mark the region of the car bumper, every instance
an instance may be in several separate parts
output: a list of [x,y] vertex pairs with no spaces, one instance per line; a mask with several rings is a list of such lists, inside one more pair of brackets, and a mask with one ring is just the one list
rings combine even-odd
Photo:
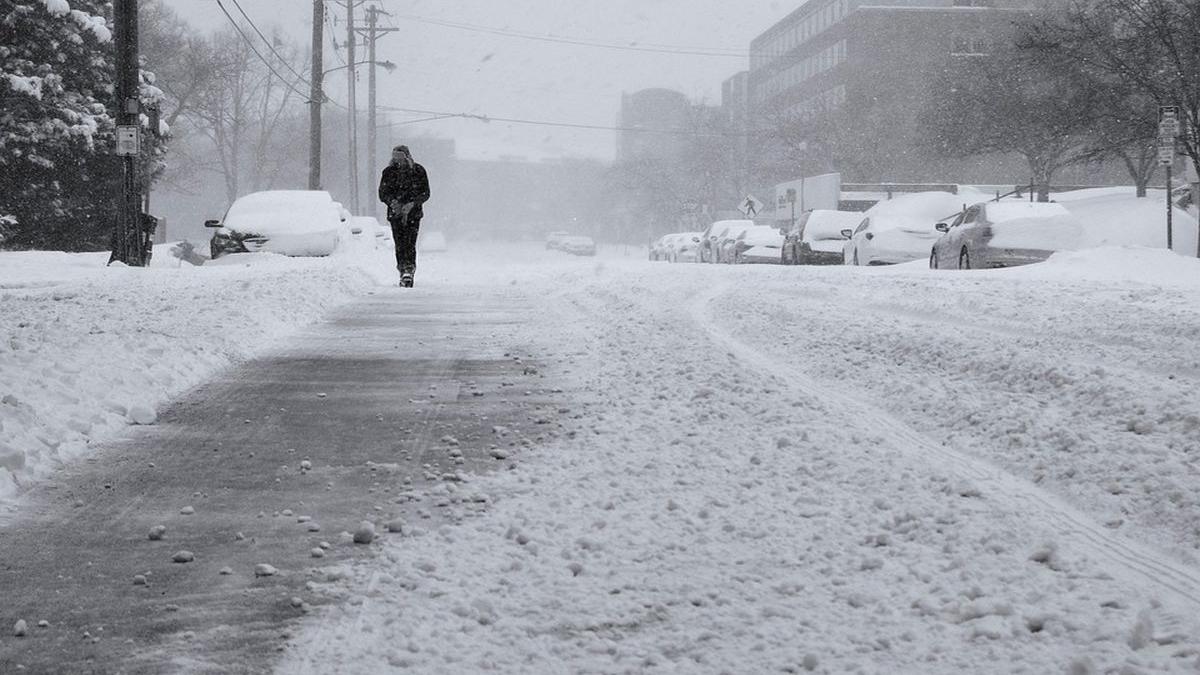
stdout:
[[1044,262],[1052,255],[1054,251],[1035,249],[989,248],[983,251],[983,266],[997,268],[1019,266]]
[[821,251],[816,251],[806,248],[802,248],[799,255],[799,263],[810,265],[841,265],[844,261],[844,253],[840,250],[835,252]]

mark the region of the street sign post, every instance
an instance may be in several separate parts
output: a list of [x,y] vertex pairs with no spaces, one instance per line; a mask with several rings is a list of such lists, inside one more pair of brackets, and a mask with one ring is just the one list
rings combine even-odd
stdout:
[[1176,152],[1176,140],[1180,133],[1180,106],[1159,106],[1158,139],[1158,163],[1165,167],[1166,175],[1167,238],[1167,250],[1173,250],[1173,210],[1172,175]]

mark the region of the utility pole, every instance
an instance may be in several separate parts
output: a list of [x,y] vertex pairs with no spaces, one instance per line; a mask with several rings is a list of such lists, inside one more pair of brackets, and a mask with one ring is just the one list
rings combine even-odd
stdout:
[[312,35],[312,59],[310,101],[310,148],[308,190],[321,190],[322,116],[322,105],[324,97],[323,86],[323,40],[324,18],[324,0],[313,0]]
[[[399,30],[394,28],[379,28],[378,23],[379,15],[389,15],[384,11],[375,6],[371,6],[367,11],[368,15],[368,27],[366,35],[369,52],[369,66],[368,141],[368,162],[369,176],[380,169],[376,164],[377,160],[378,141],[377,134],[378,129],[377,118],[377,73],[376,44],[378,39],[384,35]],[[374,205],[370,211],[378,217],[380,204],[370,194],[370,182],[364,187],[367,191],[366,203]]]
[[138,169],[138,158],[141,148],[140,70],[138,56],[138,15],[137,0],[114,0],[115,83],[117,130],[116,154],[121,158],[123,177],[121,193],[118,197],[118,211],[111,261],[118,261],[131,266],[145,266],[147,262],[147,238],[141,216],[142,197]]
[[360,205],[359,201],[360,191],[357,139],[356,63],[356,30],[354,14],[354,9],[361,0],[346,0],[347,21],[348,89],[349,108],[348,139],[349,186],[351,193],[351,211],[356,215],[360,215]]

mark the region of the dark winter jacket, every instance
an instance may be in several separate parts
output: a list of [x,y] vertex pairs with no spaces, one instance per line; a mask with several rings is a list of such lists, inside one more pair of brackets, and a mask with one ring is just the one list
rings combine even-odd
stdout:
[[[391,203],[398,200],[401,204],[412,202],[416,205],[408,216],[417,220],[423,216],[422,204],[430,198],[430,189],[426,170],[419,164],[414,163],[410,168],[392,162],[383,170],[378,192],[379,198],[383,203],[389,205],[389,219],[393,218]],[[395,217],[399,217],[398,212]]]

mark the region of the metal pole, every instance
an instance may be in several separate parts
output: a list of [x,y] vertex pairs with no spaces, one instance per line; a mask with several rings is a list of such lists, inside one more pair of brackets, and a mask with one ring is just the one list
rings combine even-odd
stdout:
[[[374,6],[368,10],[369,20],[369,87],[368,120],[368,176],[373,176],[375,172],[379,170],[376,165],[377,145],[377,109],[376,105],[377,77],[376,50],[378,11]],[[371,213],[378,215],[380,204],[370,196],[370,184],[363,186],[368,192],[365,203],[372,204]]]
[[1166,196],[1167,218],[1167,246],[1168,250],[1173,250],[1173,210],[1171,190],[1172,184],[1172,170],[1173,168],[1171,164],[1166,164]]
[[348,40],[347,44],[348,56],[348,88],[349,110],[348,141],[349,187],[351,194],[351,209],[356,216],[360,213],[359,194],[359,176],[357,138],[356,72],[356,42],[354,14],[354,8],[357,0],[347,0],[347,30]]
[[[140,135],[140,70],[138,56],[138,27],[137,0],[114,0],[114,34],[116,77],[115,86],[117,112],[116,119],[119,126],[134,126]],[[121,194],[119,198],[115,240],[111,258],[132,266],[143,266],[145,262],[141,217],[141,188],[138,173],[138,157],[134,155],[121,156],[123,178]]]
[[313,0],[312,57],[310,101],[310,148],[308,190],[321,190],[322,119],[323,85],[323,39],[324,17],[324,0]]

